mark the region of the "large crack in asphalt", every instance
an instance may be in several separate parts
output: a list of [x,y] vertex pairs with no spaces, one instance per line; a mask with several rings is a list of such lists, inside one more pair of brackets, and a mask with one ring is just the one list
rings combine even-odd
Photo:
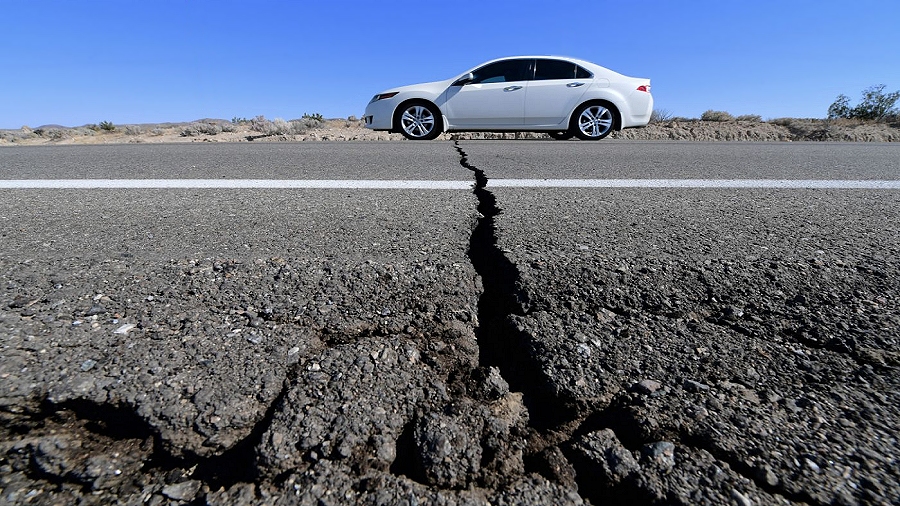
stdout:
[[[479,344],[479,362],[482,367],[497,367],[512,390],[522,392],[529,412],[529,440],[526,446],[526,471],[539,473],[549,480],[568,486],[555,463],[549,461],[547,451],[571,439],[586,417],[581,410],[553,394],[540,373],[540,365],[527,350],[523,334],[516,326],[511,317],[523,317],[529,315],[530,305],[528,294],[521,288],[519,270],[498,245],[496,217],[502,213],[495,196],[487,187],[488,179],[484,171],[471,163],[462,147],[455,141],[454,146],[460,157],[460,165],[473,173],[476,183],[473,192],[478,200],[479,219],[470,239],[469,256],[473,266],[482,279],[483,290],[478,303],[478,327],[474,330]],[[582,475],[580,489],[597,491],[589,485],[590,477]],[[594,494],[594,501],[601,498]]]
[[[606,403],[590,406],[575,399],[567,399],[554,394],[541,372],[541,365],[532,356],[526,336],[515,324],[515,317],[528,317],[531,307],[528,294],[520,283],[520,272],[498,244],[496,219],[502,212],[496,197],[487,187],[489,180],[484,171],[470,162],[464,149],[455,141],[454,146],[460,157],[460,165],[473,173],[476,182],[473,192],[478,198],[479,219],[470,241],[469,256],[473,266],[482,279],[483,288],[478,307],[479,324],[475,331],[479,345],[481,367],[498,367],[511,389],[522,392],[529,411],[530,440],[526,447],[526,471],[535,472],[564,486],[576,485],[581,496],[589,502],[602,503],[641,504],[656,502],[639,483],[635,475],[619,483],[605,483],[596,476],[596,463],[578,454],[575,447],[582,438],[604,430],[611,431],[624,448],[637,456],[643,447],[665,439],[695,450],[706,450],[740,476],[768,492],[779,495],[788,501],[816,503],[808,494],[793,494],[781,487],[768,485],[753,471],[736,459],[729,458],[694,435],[642,430],[640,421],[631,411],[628,393],[617,395]],[[555,464],[553,455],[561,455],[575,475],[567,477]],[[617,314],[629,313],[627,309],[607,308]]]
[[512,389],[523,393],[529,410],[532,427],[543,428],[554,427],[568,420],[571,416],[559,416],[569,411],[552,396],[546,394],[546,387],[532,371],[539,370],[539,366],[522,347],[520,336],[510,316],[527,316],[530,307],[529,297],[519,284],[520,273],[514,263],[508,259],[497,243],[496,217],[502,213],[492,192],[486,188],[488,180],[483,170],[470,163],[467,155],[457,141],[453,143],[460,157],[460,165],[474,173],[476,183],[473,192],[478,200],[477,210],[480,216],[471,236],[469,247],[469,257],[476,271],[482,279],[483,290],[478,303],[478,326],[475,331],[479,346],[479,362],[482,367],[497,367]]

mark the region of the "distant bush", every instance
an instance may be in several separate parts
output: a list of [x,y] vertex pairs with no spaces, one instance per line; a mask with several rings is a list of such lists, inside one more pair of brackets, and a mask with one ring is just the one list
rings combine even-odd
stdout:
[[280,135],[291,133],[292,125],[287,121],[281,118],[275,118],[272,122],[275,134]]
[[161,128],[152,128],[154,129],[150,130],[149,134],[153,136],[159,136],[164,135],[165,131]]
[[297,134],[302,134],[309,130],[324,127],[324,121],[313,117],[308,117],[304,116],[298,120],[291,120],[292,133]]
[[56,140],[62,139],[67,137],[66,131],[64,129],[54,128],[38,128],[34,130],[33,129],[33,133],[41,137]]
[[74,136],[90,137],[95,135],[97,129],[93,129],[88,126],[83,127],[77,127],[70,130],[70,133]]
[[669,121],[674,115],[665,109],[654,109],[651,114],[650,123],[655,123]]
[[759,115],[747,114],[749,115],[741,115],[734,118],[738,121],[752,122],[757,123],[762,122],[762,117]]
[[263,115],[259,115],[250,120],[250,126],[251,130],[261,133],[265,135],[273,135],[275,132],[275,128],[272,122],[266,119]]
[[180,135],[183,137],[190,137],[200,135],[216,135],[222,131],[222,129],[218,124],[212,123],[193,122],[183,128],[182,129]]
[[287,121],[281,118],[277,118],[271,121],[264,118],[264,116],[258,116],[250,121],[251,130],[259,132],[265,135],[293,135],[302,134],[311,129],[319,128],[325,125],[321,115],[310,115],[306,114],[299,119]]
[[18,130],[4,130],[0,131],[0,139],[9,142],[14,143],[28,139],[33,138],[35,135],[31,129],[27,127],[23,127]]
[[105,131],[112,131],[116,129],[115,125],[111,122],[107,121],[103,121],[99,123],[99,128]]
[[321,114],[317,113],[308,114],[310,113],[304,113],[301,119],[310,119],[315,120],[320,122],[324,122],[324,118]]
[[277,118],[273,120],[269,120],[261,115],[252,119],[250,123],[251,127],[251,130],[259,132],[265,135],[281,135],[291,133],[292,127],[290,123],[281,118]]
[[251,120],[241,117],[234,117],[231,119],[231,123],[235,125],[241,124],[241,125],[250,123]]
[[900,91],[889,93],[884,93],[885,85],[881,84],[867,88],[862,93],[862,101],[854,107],[850,106],[849,97],[841,93],[828,108],[828,119],[857,119],[875,121],[893,120],[900,116],[900,112],[894,106],[900,98]]
[[733,121],[734,117],[728,112],[722,111],[707,110],[702,114],[700,119],[703,121],[724,122]]
[[141,135],[143,133],[143,129],[137,125],[126,125],[124,129],[125,134],[131,136]]

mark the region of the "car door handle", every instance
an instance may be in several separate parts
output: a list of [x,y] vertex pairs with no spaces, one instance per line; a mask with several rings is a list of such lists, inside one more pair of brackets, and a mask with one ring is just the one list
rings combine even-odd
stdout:
[[503,90],[507,92],[514,91],[518,90],[522,88],[522,86],[512,85],[514,86],[509,86],[504,88]]
[[571,82],[573,83],[568,83],[566,86],[570,88],[578,87],[583,85],[586,83],[580,82]]

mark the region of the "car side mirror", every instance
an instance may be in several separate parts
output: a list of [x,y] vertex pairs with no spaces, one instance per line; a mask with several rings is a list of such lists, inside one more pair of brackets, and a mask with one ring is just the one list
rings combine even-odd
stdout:
[[456,80],[451,86],[463,86],[475,80],[475,78],[473,73],[470,72]]

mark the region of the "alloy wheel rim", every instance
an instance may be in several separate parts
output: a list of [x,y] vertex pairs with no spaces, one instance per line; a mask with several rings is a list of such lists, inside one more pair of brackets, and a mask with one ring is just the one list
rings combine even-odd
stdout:
[[401,122],[403,130],[412,137],[423,137],[427,135],[433,130],[435,121],[434,116],[429,109],[423,106],[417,105],[409,108],[404,111],[401,117]]
[[585,135],[591,137],[598,137],[608,132],[612,126],[613,120],[611,112],[607,108],[600,106],[591,106],[584,110],[579,117],[579,129]]

